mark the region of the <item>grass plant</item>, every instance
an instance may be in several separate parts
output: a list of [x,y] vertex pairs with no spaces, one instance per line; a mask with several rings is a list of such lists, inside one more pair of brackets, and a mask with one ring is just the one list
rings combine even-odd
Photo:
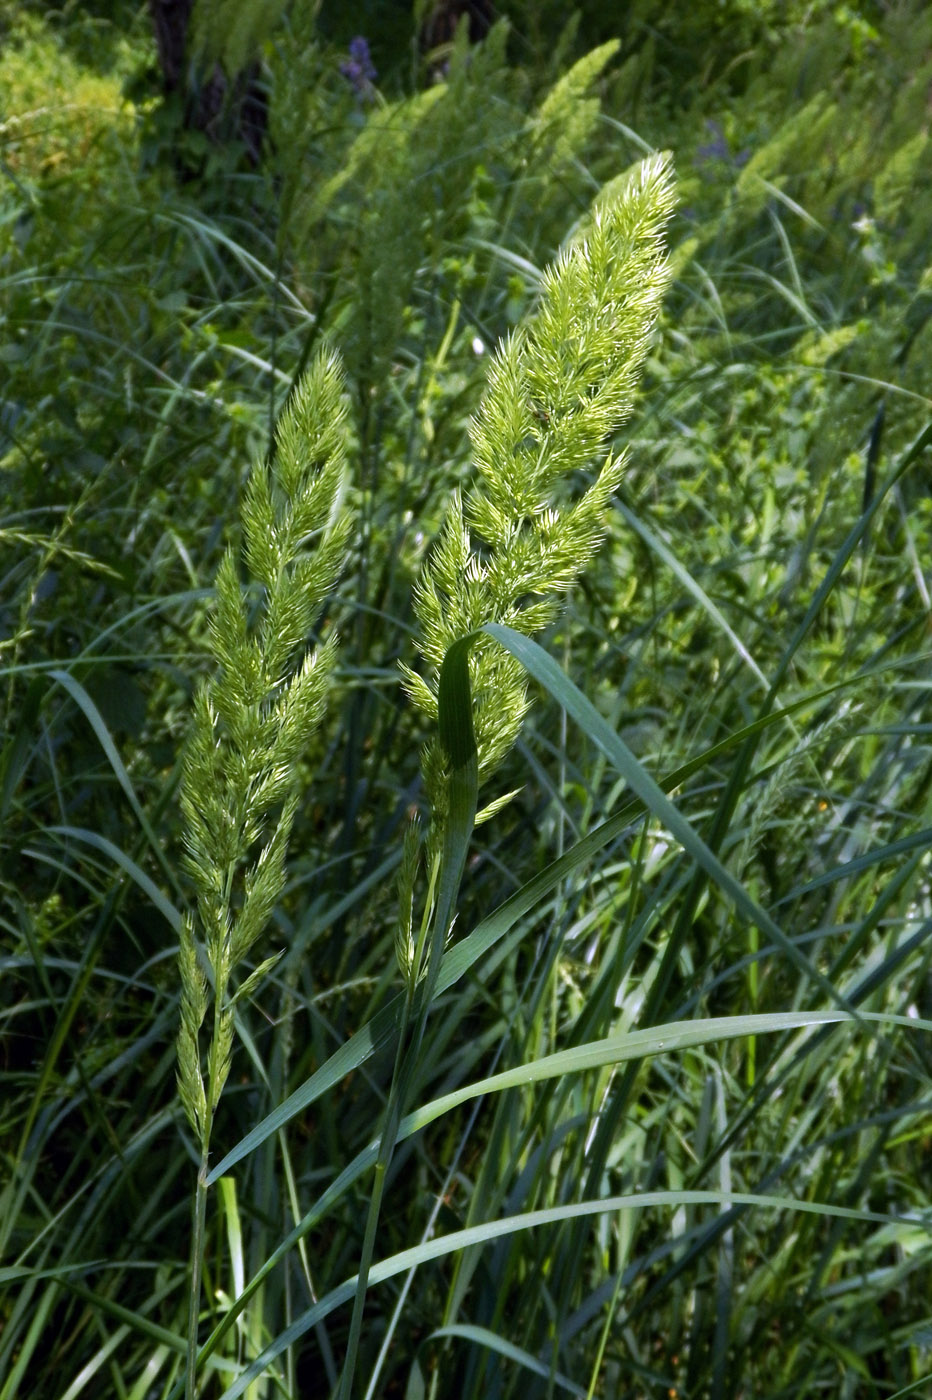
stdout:
[[[250,475],[243,507],[244,554],[249,574],[262,588],[262,617],[253,636],[233,552],[225,553],[216,580],[217,605],[209,636],[218,676],[198,691],[181,792],[189,870],[197,896],[198,925],[188,916],[182,922],[180,959],[181,1025],[178,1040],[178,1088],[200,1155],[193,1221],[186,1392],[195,1397],[197,1342],[211,1131],[232,1060],[235,1006],[252,993],[279,958],[266,958],[233,990],[232,977],[264,932],[284,887],[286,850],[300,793],[298,766],[323,715],[335,657],[332,643],[301,654],[305,639],[333,586],[342,561],[349,521],[341,509],[345,464],[341,374],[332,360],[322,356],[303,380],[279,424],[273,470],[258,465]],[[213,1014],[203,1069],[200,1038],[212,1002]],[[199,961],[197,930],[206,951],[207,971]]]

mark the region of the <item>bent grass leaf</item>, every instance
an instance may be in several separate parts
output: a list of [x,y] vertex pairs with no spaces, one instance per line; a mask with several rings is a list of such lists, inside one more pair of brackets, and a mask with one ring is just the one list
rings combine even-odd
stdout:
[[485,1327],[466,1324],[453,1324],[434,1330],[427,1341],[447,1337],[457,1337],[488,1348],[545,1380],[553,1379],[554,1384],[582,1400],[586,1400],[587,1391],[560,1372],[553,1372],[525,1350],[521,1349]]
[[[836,1026],[846,1023],[856,1024],[856,1018],[842,1011],[763,1013],[742,1016],[698,1019],[628,1032],[558,1052],[473,1083],[437,1099],[406,1115],[398,1126],[396,1142],[403,1141],[461,1105],[482,1096],[574,1074],[738,1038]],[[355,1182],[375,1165],[381,1146],[378,1137],[349,1163],[258,1270],[201,1349],[199,1364],[204,1364],[270,1273],[314,1226],[321,1222]],[[932,1033],[932,1021],[879,1013],[860,1013],[861,1023],[892,1025]],[[377,1282],[375,1268],[369,1274],[369,1282]]]
[[166,876],[173,885],[175,894],[180,897],[181,891],[177,884],[175,873],[144,811],[109,730],[99,710],[85,688],[67,671],[52,669],[49,673],[68,693],[85,715],[94,732],[146,838],[148,845]]
[[[908,1215],[890,1215],[844,1207],[825,1202],[802,1201],[787,1197],[705,1190],[647,1192],[564,1205],[491,1221],[429,1240],[374,1265],[369,1274],[372,1286],[432,1261],[524,1231],[596,1215],[661,1208],[673,1210],[696,1205],[720,1206],[724,1209],[741,1206],[809,1214],[831,1219],[886,1225],[918,1222],[919,1217]],[[251,1383],[264,1374],[277,1357],[354,1295],[356,1283],[352,1278],[329,1293],[282,1332],[221,1396],[221,1400],[238,1400]]]
[[852,1010],[831,982],[815,968],[797,946],[776,923],[750,896],[741,884],[721,863],[682,814],[638,761],[619,736],[543,648],[531,639],[500,624],[489,623],[484,630],[504,645],[549,692],[602,751],[649,811],[664,825],[713,882],[731,899],[741,914],[776,944],[812,985],[817,987],[835,1004],[848,1011]]
[[93,831],[71,826],[49,826],[48,831],[52,834],[83,842],[104,854],[123,870],[162,915],[175,933],[180,934],[182,923],[182,917],[178,910],[131,857],[107,838]]

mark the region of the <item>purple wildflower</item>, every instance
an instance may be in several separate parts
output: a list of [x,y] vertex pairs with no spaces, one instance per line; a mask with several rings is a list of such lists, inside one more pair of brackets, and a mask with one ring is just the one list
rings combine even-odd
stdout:
[[362,36],[356,36],[349,43],[349,57],[340,64],[340,72],[353,86],[359,99],[366,99],[372,96],[372,84],[377,75],[377,71],[372,61],[368,41]]
[[715,120],[710,119],[705,122],[706,129],[714,139],[708,144],[698,147],[696,153],[696,162],[704,162],[717,159],[728,160],[730,156],[730,150],[721,125]]
[[752,153],[750,147],[733,154],[720,122],[709,118],[705,123],[706,129],[713,139],[707,144],[697,147],[693,164],[700,167],[715,162],[721,162],[737,170],[743,169],[751,157]]

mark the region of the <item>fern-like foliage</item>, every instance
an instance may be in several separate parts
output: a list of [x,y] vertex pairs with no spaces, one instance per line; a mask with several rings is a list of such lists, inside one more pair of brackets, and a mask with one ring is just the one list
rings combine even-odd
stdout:
[[534,146],[533,156],[539,165],[549,167],[552,172],[578,159],[598,120],[600,105],[598,98],[589,95],[592,87],[620,47],[620,40],[613,39],[588,53],[554,84],[541,103],[527,131]]
[[265,43],[274,31],[287,7],[287,0],[196,0],[190,22],[190,50],[203,55],[211,62],[220,62],[229,76],[235,76],[257,57]]
[[[478,480],[464,501],[455,494],[438,542],[418,585],[415,599],[428,673],[405,672],[410,697],[430,716],[437,717],[439,669],[450,644],[491,620],[532,635],[557,615],[560,596],[572,585],[601,541],[605,508],[624,470],[624,458],[608,454],[588,487],[573,491],[578,472],[602,455],[608,438],[631,413],[637,379],[670,275],[661,240],[674,203],[672,172],[665,155],[644,160],[611,199],[596,201],[586,227],[545,274],[539,306],[530,323],[503,342],[491,365],[488,387],[470,431]],[[470,662],[480,777],[493,772],[517,737],[527,706],[519,663],[487,638],[477,640]],[[442,820],[444,805],[443,757],[435,743],[426,754],[425,775],[433,813]]]
[[315,264],[329,258],[339,271],[336,294],[342,348],[349,377],[367,385],[380,385],[397,359],[416,285],[435,278],[445,255],[468,231],[479,188],[489,180],[486,167],[514,142],[515,115],[506,100],[509,74],[506,64],[507,25],[499,23],[481,44],[471,48],[462,27],[452,48],[444,81],[400,100],[383,103],[369,112],[361,129],[347,120],[345,129],[358,132],[326,179],[309,166],[294,202],[293,236],[298,264],[308,279]]
[[[236,1000],[249,994],[275,959],[266,961],[232,993],[232,975],[264,931],[284,884],[284,860],[298,795],[298,763],[323,713],[335,658],[334,638],[308,651],[307,637],[342,564],[348,524],[341,507],[345,474],[346,432],[341,370],[333,357],[321,354],[303,380],[280,425],[274,466],[257,465],[251,474],[243,504],[244,559],[250,578],[262,588],[258,622],[252,623],[252,602],[241,586],[239,564],[232,549],[224,556],[216,580],[216,610],[209,627],[209,645],[217,671],[197,692],[182,789],[188,867],[197,893],[197,919],[186,918],[181,939],[182,1022],[178,1040],[178,1082],[187,1116],[205,1153],[213,1115],[228,1073],[233,1039],[233,1010]],[[203,936],[213,986],[214,1018],[206,1074],[201,1063],[200,1038],[210,999],[208,980],[197,953],[197,929]]]

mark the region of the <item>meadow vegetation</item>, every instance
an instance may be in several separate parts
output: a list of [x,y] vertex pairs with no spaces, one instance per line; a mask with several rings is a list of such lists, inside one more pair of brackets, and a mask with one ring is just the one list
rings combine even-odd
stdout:
[[[932,12],[919,2],[501,5],[486,35],[417,44],[429,5],[196,2],[189,36],[190,90],[226,75],[219,120],[199,127],[184,93],[164,94],[146,5],[0,2],[0,1086],[0,1400],[235,1400],[612,1397],[634,1400],[889,1400],[932,1393],[932,888],[932,574],[932,135]],[[262,158],[236,135],[244,72],[264,102]]]

